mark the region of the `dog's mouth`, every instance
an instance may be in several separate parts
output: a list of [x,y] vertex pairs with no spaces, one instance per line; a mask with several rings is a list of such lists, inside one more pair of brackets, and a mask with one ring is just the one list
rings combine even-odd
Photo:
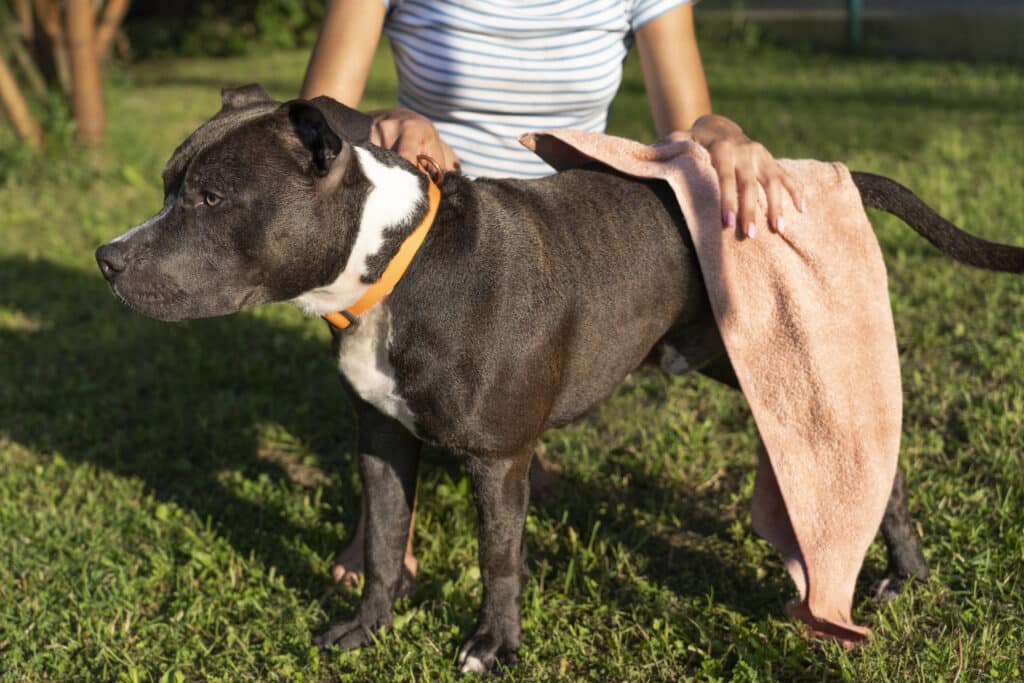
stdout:
[[136,313],[165,322],[173,322],[222,316],[236,313],[245,308],[265,303],[261,287],[251,287],[234,295],[223,292],[216,292],[206,295],[188,292],[173,282],[149,282],[136,284],[131,281],[118,280],[110,284],[112,293],[126,307]]
[[142,287],[125,286],[123,282],[114,282],[109,284],[112,292],[119,301],[132,311],[150,317],[165,321],[173,321],[182,320],[186,316],[176,315],[175,311],[182,308],[187,298],[184,291],[177,287],[169,284],[159,285],[150,285]]

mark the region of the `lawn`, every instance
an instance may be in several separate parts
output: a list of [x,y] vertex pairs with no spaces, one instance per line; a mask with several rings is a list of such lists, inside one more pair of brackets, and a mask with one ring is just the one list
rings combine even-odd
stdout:
[[[133,315],[114,300],[94,265],[93,248],[160,208],[159,168],[182,137],[218,108],[220,86],[259,80],[282,99],[296,93],[307,56],[295,51],[248,58],[143,64],[114,71],[108,83],[109,143],[98,153],[73,152],[59,123],[50,155],[42,159],[15,148],[6,128],[0,133],[0,681],[115,680],[194,681],[451,680],[455,650],[471,626],[480,594],[473,509],[467,476],[454,459],[435,452],[421,471],[417,548],[421,571],[416,594],[399,602],[395,630],[370,650],[322,656],[310,646],[310,634],[355,608],[357,595],[332,589],[328,567],[359,515],[353,416],[333,371],[324,324],[281,304],[227,318],[168,325]],[[887,259],[901,353],[906,405],[902,459],[932,578],[885,605],[870,599],[870,587],[885,573],[884,549],[873,545],[863,571],[854,616],[876,632],[871,643],[852,652],[807,640],[782,609],[794,592],[774,551],[751,532],[749,514],[756,434],[742,398],[706,380],[637,372],[601,410],[581,423],[546,435],[543,451],[566,470],[562,494],[527,518],[531,579],[525,598],[523,659],[506,680],[1006,680],[1024,675],[1024,279],[956,266],[888,216],[873,216]],[[1024,245],[1024,72],[1007,66],[853,60],[709,42],[703,49],[714,103],[780,156],[832,159],[903,180],[952,220],[988,238]],[[652,134],[637,63],[632,60],[613,114],[612,132],[649,140]],[[365,106],[383,105],[394,96],[390,60],[379,57]]]

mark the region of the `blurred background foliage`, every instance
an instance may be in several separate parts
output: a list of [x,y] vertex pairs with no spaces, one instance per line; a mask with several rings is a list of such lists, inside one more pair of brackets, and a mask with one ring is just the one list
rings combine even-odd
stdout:
[[169,0],[161,3],[134,3],[125,27],[131,57],[142,59],[171,56],[218,56],[243,55],[259,47],[291,48],[312,45],[326,6],[324,0]]
[[[134,2],[125,27],[132,57],[244,55],[259,47],[293,48],[311,46],[324,11],[325,0],[165,0],[161,2]],[[1024,3],[1020,0],[857,0],[864,38],[863,53],[870,56],[919,57],[1021,62],[1024,58],[1024,43],[1018,39],[1024,27]],[[700,0],[696,3],[702,42],[713,40],[750,47],[753,42],[820,51],[843,51],[848,48],[850,0]]]

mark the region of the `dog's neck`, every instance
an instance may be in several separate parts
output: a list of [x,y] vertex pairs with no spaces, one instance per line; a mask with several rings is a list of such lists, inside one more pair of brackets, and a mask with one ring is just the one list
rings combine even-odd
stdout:
[[307,292],[290,301],[308,315],[318,316],[344,309],[359,299],[379,276],[404,239],[415,226],[426,210],[425,182],[422,174],[403,165],[387,165],[366,148],[354,147],[357,162],[371,186],[361,213],[357,235],[345,266],[332,283]]

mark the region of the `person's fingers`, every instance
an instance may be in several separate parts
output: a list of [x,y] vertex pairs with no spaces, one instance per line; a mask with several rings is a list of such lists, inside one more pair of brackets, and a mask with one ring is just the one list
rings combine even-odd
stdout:
[[371,142],[376,145],[385,149],[393,149],[398,141],[400,136],[400,121],[390,118],[380,118],[374,122],[371,132]]
[[738,207],[736,168],[730,163],[720,162],[714,164],[718,174],[721,199],[722,216],[723,224],[728,227],[735,228],[737,224]]
[[371,130],[370,142],[379,146],[394,151],[409,162],[416,164],[420,155],[428,156],[435,161],[442,171],[459,170],[460,164],[457,156],[448,144],[443,140],[430,120],[410,110],[397,109],[384,112],[375,120]]
[[442,171],[458,170],[459,164],[457,156],[451,148],[440,136],[433,124],[425,119],[423,119],[417,123],[417,133],[420,138],[423,151],[419,153],[429,156],[438,163]]
[[[801,187],[783,167],[777,163],[765,146],[742,135],[733,135],[701,142],[710,154],[712,164],[718,174],[722,205],[723,223],[731,227],[739,227],[740,232],[750,238],[756,236],[758,224],[764,225],[766,220],[770,230],[781,233],[785,232],[786,195],[792,199],[796,208],[802,212],[805,207]],[[760,205],[759,197],[763,189],[767,206]]]
[[407,126],[403,126],[395,145],[391,148],[403,158],[416,165],[417,161],[417,157],[421,154],[431,155],[431,150],[426,146],[426,142],[422,136],[411,130]]
[[802,213],[806,211],[806,204],[801,187],[793,178],[789,172],[780,167],[781,173],[780,179],[787,192],[792,200],[795,207]]
[[444,140],[439,138],[443,149],[444,161],[443,160],[444,170],[460,171],[460,162],[455,152]]
[[756,223],[758,216],[758,192],[760,184],[756,175],[750,167],[739,167],[736,174],[738,185],[740,223],[743,228],[743,233],[749,238],[754,238],[756,234]]
[[765,189],[767,204],[767,215],[769,228],[780,234],[784,234],[785,230],[783,203],[783,195],[784,189],[781,180],[778,176],[770,176],[772,177],[762,178],[760,182]]
[[395,150],[399,155],[413,163],[417,163],[419,155],[424,155],[435,161],[442,171],[457,169],[457,157],[447,144],[441,139],[433,125],[424,118],[404,121],[398,143]]
[[374,120],[370,133],[370,142],[375,145],[383,147],[382,143],[381,124],[380,120]]

